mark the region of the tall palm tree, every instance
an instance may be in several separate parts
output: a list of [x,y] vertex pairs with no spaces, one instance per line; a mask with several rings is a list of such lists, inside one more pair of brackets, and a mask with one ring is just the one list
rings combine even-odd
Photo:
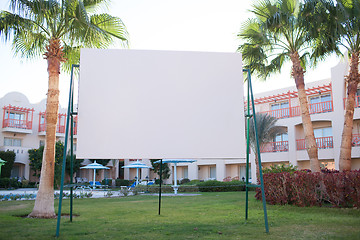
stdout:
[[118,17],[114,17],[108,14],[95,14],[95,10],[102,4],[107,1],[103,0],[10,0],[10,11],[0,11],[0,36],[7,41],[12,41],[13,48],[16,54],[26,58],[30,58],[42,56],[47,60],[48,68],[48,88],[46,108],[46,131],[45,152],[43,156],[42,166],[39,189],[33,211],[29,216],[43,218],[55,218],[54,203],[54,166],[56,131],[57,119],[59,104],[59,81],[60,67],[68,68],[73,64],[78,63],[80,48],[104,48],[108,46],[112,43],[114,39],[120,39],[126,46],[127,42],[127,31],[122,21]]
[[345,108],[344,123],[340,151],[339,166],[340,170],[351,170],[352,131],[353,127],[353,121],[356,93],[358,85],[360,81],[359,67],[360,41],[360,0],[307,0],[304,5],[304,15],[308,20],[306,26],[312,37],[316,39],[322,46],[321,52],[334,52],[341,55],[341,50],[346,50],[350,61],[349,73],[345,78],[347,85],[347,96],[345,104]]
[[281,0],[275,1],[267,0],[263,0],[252,6],[254,7],[251,11],[256,16],[244,23],[238,35],[245,43],[239,46],[238,51],[242,53],[243,58],[247,68],[254,72],[260,77],[265,79],[272,73],[279,72],[286,61],[291,61],[292,65],[292,70],[291,74],[295,81],[296,87],[298,91],[298,96],[300,104],[302,121],[305,134],[305,140],[308,154],[310,161],[310,169],[316,172],[320,171],[320,165],[318,159],[318,151],[309,112],[307,97],[305,89],[304,77],[305,67],[310,61],[309,57],[311,53],[309,52],[311,44],[308,40],[306,30],[301,26],[300,11],[300,3],[296,0]]
[[[273,141],[276,135],[280,134],[285,132],[284,128],[280,127],[281,126],[276,126],[277,120],[278,119],[274,117],[267,114],[260,113],[256,113],[257,130],[259,146],[260,149],[269,142]],[[259,177],[259,164],[257,150],[257,144],[255,136],[255,127],[253,118],[251,118],[249,122],[249,126],[245,126],[250,128],[249,129],[249,135],[250,145],[252,149],[255,154],[255,159],[256,171],[257,179],[261,179]]]

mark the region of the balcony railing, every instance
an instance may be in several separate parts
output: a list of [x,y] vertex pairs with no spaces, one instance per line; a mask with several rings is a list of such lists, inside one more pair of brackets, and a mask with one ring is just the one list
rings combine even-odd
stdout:
[[352,146],[360,146],[360,134],[353,134],[352,137]]
[[9,119],[4,119],[3,122],[3,128],[9,128],[26,129],[31,130],[32,128],[32,121],[25,120]]
[[[300,106],[294,106],[296,107],[291,107],[261,112],[269,115],[274,117],[278,119],[294,117],[299,116],[301,115]],[[309,104],[309,113],[312,114],[322,113],[329,112],[333,111],[333,102],[331,101],[328,101],[324,102]]]
[[261,146],[260,151],[261,153],[270,152],[284,152],[288,151],[288,141],[278,141],[276,142],[269,142]]
[[[60,125],[58,124],[56,129],[56,133],[64,134],[65,132],[65,130],[66,126],[64,125]],[[39,132],[45,132],[46,130],[46,123],[43,123],[39,124]],[[75,117],[74,122],[74,128],[73,126],[74,135],[77,135],[77,117]]]
[[[320,149],[324,149],[333,148],[333,137],[331,136],[327,137],[324,137],[316,138],[316,143],[318,148]],[[306,148],[305,139],[298,139],[297,141],[296,139],[297,150],[305,150]]]

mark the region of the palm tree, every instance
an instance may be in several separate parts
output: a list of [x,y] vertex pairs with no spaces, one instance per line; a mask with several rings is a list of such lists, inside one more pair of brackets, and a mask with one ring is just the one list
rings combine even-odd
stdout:
[[309,112],[307,97],[305,89],[304,77],[305,67],[309,62],[311,44],[307,37],[307,33],[301,24],[299,12],[300,5],[297,0],[279,0],[275,2],[270,0],[263,0],[253,6],[251,12],[255,14],[255,18],[251,19],[244,23],[238,35],[245,43],[239,46],[238,51],[242,53],[242,56],[247,68],[254,72],[260,77],[266,79],[270,74],[279,72],[286,61],[291,61],[292,65],[292,70],[291,74],[295,81],[299,99],[303,126],[305,134],[305,140],[310,161],[310,169],[316,172],[320,171],[320,165],[318,159],[318,151]]
[[[260,149],[268,143],[273,141],[276,135],[280,134],[285,132],[284,128],[280,127],[281,126],[276,126],[277,120],[278,119],[267,114],[260,113],[256,113],[257,130],[259,146]],[[252,149],[255,154],[255,158],[256,170],[257,179],[261,179],[259,177],[259,165],[255,135],[255,127],[253,118],[251,118],[249,122],[249,135],[250,145]]]
[[360,0],[339,0],[335,1],[327,0],[307,0],[304,5],[304,15],[308,20],[306,26],[312,37],[318,41],[322,47],[321,52],[334,52],[341,55],[340,49],[346,49],[350,62],[349,74],[345,78],[347,85],[347,96],[345,104],[345,108],[344,123],[340,151],[339,166],[340,170],[351,170],[352,131],[353,127],[353,121],[356,93],[360,78],[359,70],[360,38]]
[[16,54],[26,58],[30,58],[42,56],[47,60],[48,68],[48,88],[46,110],[46,135],[45,152],[43,158],[39,189],[33,211],[29,216],[43,218],[55,218],[54,205],[54,166],[56,131],[57,120],[59,104],[59,82],[60,66],[67,68],[73,64],[78,64],[80,48],[104,48],[113,42],[114,38],[119,39],[126,45],[127,43],[127,34],[126,29],[121,19],[112,16],[108,14],[95,14],[94,10],[99,9],[98,7],[106,1],[100,0],[10,0],[10,11],[0,11],[0,34],[3,39],[7,41],[12,40],[13,48]]

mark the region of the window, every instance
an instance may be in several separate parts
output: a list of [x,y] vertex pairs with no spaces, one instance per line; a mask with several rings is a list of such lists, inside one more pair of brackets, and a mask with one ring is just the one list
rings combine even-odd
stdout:
[[21,139],[7,138],[5,136],[4,141],[4,146],[10,146],[21,147]]
[[188,169],[189,168],[185,167],[183,169],[183,178],[188,178]]
[[332,135],[333,137],[332,131],[332,127],[327,127],[323,128],[320,128],[314,129],[314,133],[316,140],[318,148],[333,148],[333,140]]
[[216,167],[210,167],[210,178],[212,179],[216,179]]
[[314,97],[310,98],[310,113],[316,113],[332,111],[331,95],[329,94],[325,95],[321,95]]
[[271,109],[272,113],[271,115],[274,117],[279,118],[289,117],[289,102],[283,102],[279,103],[276,103],[271,105]]
[[39,147],[44,146],[45,146],[45,140],[40,140],[39,143]]
[[[246,165],[242,165],[244,166],[240,166],[240,180],[241,180],[245,181],[246,179]],[[249,164],[249,180],[251,180],[251,167]]]
[[281,134],[277,134],[274,139],[274,150],[277,151],[288,151],[288,135],[287,133],[283,133]]

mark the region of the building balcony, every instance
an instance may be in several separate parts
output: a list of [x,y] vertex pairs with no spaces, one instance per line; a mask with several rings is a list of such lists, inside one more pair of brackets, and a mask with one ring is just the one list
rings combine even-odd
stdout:
[[[56,130],[56,135],[60,137],[63,136],[64,136],[66,128],[66,114],[58,114],[58,122]],[[40,112],[39,115],[39,135],[45,135],[46,127],[46,113],[44,112]],[[77,116],[75,116],[74,119],[74,125],[73,130],[75,136],[77,133]]]
[[3,127],[3,132],[7,132],[20,133],[31,134],[32,132],[33,115],[34,109],[19,107],[9,105],[2,108],[4,109],[3,116],[3,122],[2,129]]
[[288,141],[278,141],[276,142],[271,142],[265,143],[265,144],[261,146],[260,151],[261,153],[276,152],[287,152],[288,150]]
[[[331,136],[327,137],[314,138],[316,139],[316,141],[317,147],[320,149],[324,149],[333,148],[333,137]],[[296,139],[296,144],[297,150],[305,150],[306,148],[305,139],[298,139],[297,141]]]
[[[300,116],[301,115],[300,106],[294,106],[296,107],[292,107],[277,109],[268,111],[260,112],[261,113],[267,114],[274,117],[278,119],[288,118]],[[321,102],[317,103],[309,104],[309,113],[312,114],[317,114],[321,113],[332,112],[333,110],[333,102],[331,101],[327,101],[325,102]]]

